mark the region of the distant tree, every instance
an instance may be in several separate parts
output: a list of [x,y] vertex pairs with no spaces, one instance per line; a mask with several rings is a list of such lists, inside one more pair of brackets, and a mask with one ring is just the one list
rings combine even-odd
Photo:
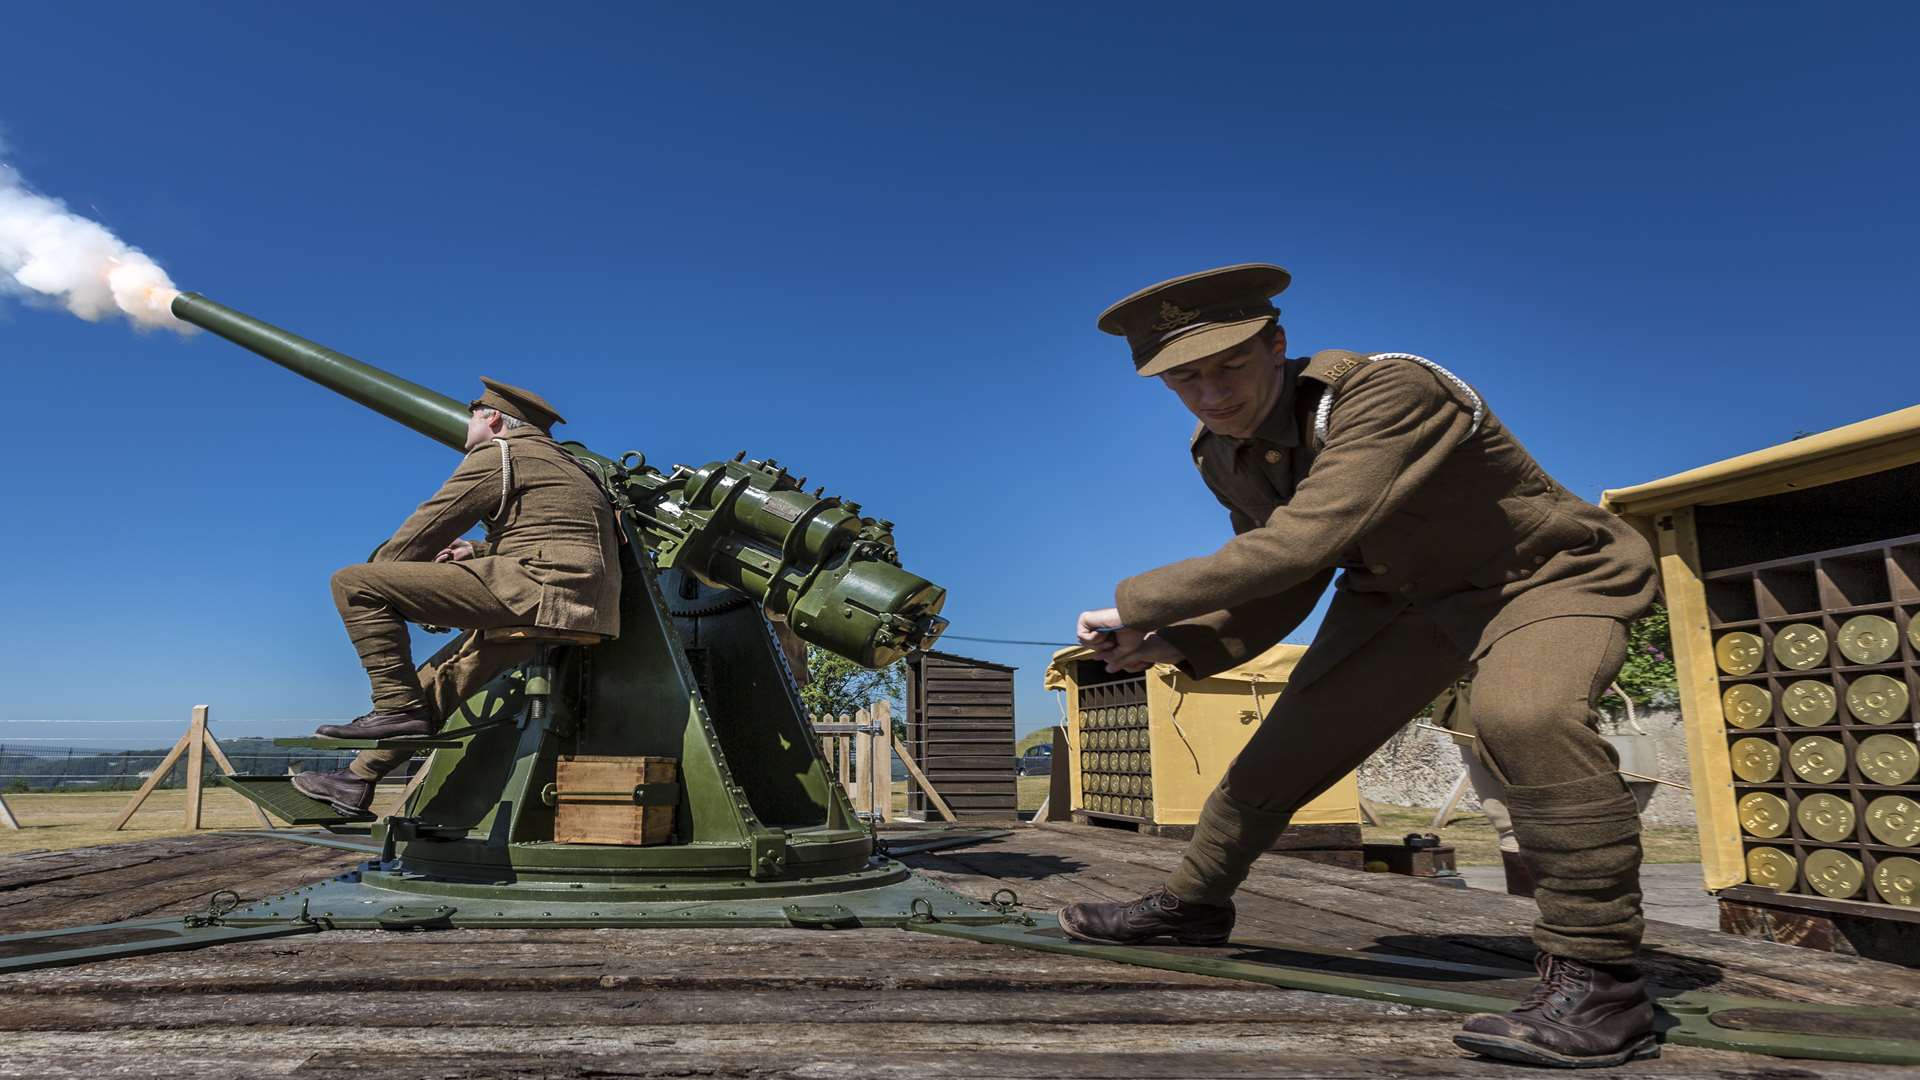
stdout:
[[[1649,613],[1629,627],[1626,659],[1615,682],[1626,692],[1637,708],[1671,708],[1677,703],[1677,677],[1673,659],[1669,615],[1663,603],[1656,603]],[[1602,705],[1611,713],[1622,713],[1619,698],[1611,693],[1602,699]]]
[[904,725],[905,663],[900,661],[879,669],[865,668],[836,654],[809,645],[807,649],[809,681],[799,694],[808,712],[814,715],[852,714],[882,699],[894,703],[895,727]]

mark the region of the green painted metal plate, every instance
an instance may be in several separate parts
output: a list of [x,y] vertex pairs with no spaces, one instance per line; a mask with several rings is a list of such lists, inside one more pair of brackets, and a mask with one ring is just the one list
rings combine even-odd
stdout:
[[365,875],[358,871],[234,909],[222,917],[228,925],[272,925],[306,917],[338,929],[375,929],[394,924],[396,912],[435,911],[435,927],[468,928],[862,927],[903,926],[916,916],[930,914],[947,924],[964,925],[1003,921],[1011,916],[1007,910],[973,900],[916,874],[905,873],[878,887],[831,890],[829,881],[820,878],[819,891],[807,892],[805,880],[756,889],[762,883],[726,883],[723,893],[737,891],[737,896],[677,899],[667,886],[627,890],[637,897],[653,894],[651,899],[621,899],[564,884],[521,883],[474,891],[429,880],[408,881],[405,890],[378,887],[395,872],[389,869]]
[[344,825],[371,821],[373,816],[351,817],[342,814],[327,803],[310,798],[294,788],[288,776],[222,776],[216,778],[223,784],[234,789],[273,815],[293,825]]
[[83,964],[97,961],[171,951],[190,950],[220,944],[318,932],[320,925],[285,921],[263,926],[193,925],[180,919],[124,922],[0,936],[0,974],[36,969]]
[[[1304,945],[1239,942],[1216,948],[1093,945],[1066,938],[1053,914],[1041,914],[1027,924],[959,925],[928,918],[908,922],[907,929],[976,941],[1093,958],[1160,969],[1240,979],[1290,988],[1460,1012],[1500,1012],[1512,1008],[1535,980],[1532,971],[1461,964],[1413,956],[1319,949]],[[1688,992],[1657,997],[1659,1037],[1666,1042],[1782,1057],[1920,1066],[1920,1041],[1899,1034],[1920,1031],[1920,1009],[1822,1005]]]

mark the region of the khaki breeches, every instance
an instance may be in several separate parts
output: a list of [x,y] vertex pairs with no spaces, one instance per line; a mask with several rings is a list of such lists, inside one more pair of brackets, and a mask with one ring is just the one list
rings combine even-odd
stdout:
[[451,563],[377,562],[351,565],[333,574],[331,584],[333,597],[348,634],[370,679],[373,707],[380,712],[405,712],[432,704],[412,661],[407,622],[475,630],[530,622],[531,612],[516,611],[496,597],[471,573]]
[[1473,714],[1481,763],[1503,786],[1518,845],[1539,885],[1535,943],[1547,953],[1593,962],[1625,962],[1637,951],[1641,930],[1638,877],[1640,855],[1638,809],[1619,775],[1614,751],[1593,725],[1593,704],[1613,679],[1625,657],[1625,623],[1613,618],[1573,616],[1540,620],[1505,635],[1474,665],[1420,612],[1408,612],[1311,684],[1285,690],[1207,802],[1181,865],[1168,885],[1177,897],[1203,903],[1224,903],[1243,880],[1254,859],[1275,841],[1295,810],[1352,771],[1454,680],[1473,674]]

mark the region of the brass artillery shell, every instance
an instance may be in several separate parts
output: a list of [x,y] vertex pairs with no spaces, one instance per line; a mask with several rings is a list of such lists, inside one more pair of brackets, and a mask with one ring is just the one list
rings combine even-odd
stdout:
[[1904,719],[1907,714],[1909,695],[1906,685],[1900,680],[1882,674],[1871,674],[1856,679],[1848,686],[1847,701],[1849,712],[1865,723],[1889,723]]
[[1899,856],[1879,860],[1874,875],[1875,892],[1887,903],[1902,906],[1920,906],[1920,860]]
[[1781,664],[1791,669],[1804,670],[1820,666],[1825,662],[1829,654],[1829,642],[1826,634],[1820,627],[1807,623],[1795,623],[1783,628],[1775,635],[1773,648],[1774,654]]
[[1761,847],[1747,851],[1746,862],[1749,883],[1783,890],[1791,888],[1797,878],[1798,861],[1791,855],[1778,849]]
[[1807,855],[1805,867],[1807,881],[1817,891],[1826,896],[1837,899],[1850,898],[1859,892],[1864,882],[1864,868],[1860,861],[1841,851],[1833,849],[1821,849]]
[[1723,672],[1732,675],[1747,675],[1758,669],[1764,655],[1764,643],[1758,635],[1747,632],[1734,632],[1722,636],[1715,644],[1715,656],[1718,665]]
[[1812,736],[1795,741],[1790,745],[1788,757],[1793,771],[1804,779],[1814,783],[1830,783],[1844,776],[1846,755],[1842,744],[1836,740],[1821,736]]
[[1868,805],[1866,817],[1869,832],[1883,844],[1900,847],[1912,847],[1920,843],[1920,804],[1904,796],[1890,795],[1873,799]]
[[1772,780],[1778,775],[1781,764],[1781,756],[1779,750],[1770,740],[1750,737],[1736,740],[1729,749],[1733,772],[1739,779],[1752,783],[1759,783]]
[[1814,680],[1806,679],[1792,682],[1782,692],[1782,711],[1793,724],[1805,727],[1821,726],[1831,721],[1837,713],[1837,696],[1831,685]]
[[1840,627],[1838,635],[1838,648],[1846,658],[1858,664],[1879,664],[1893,656],[1898,651],[1898,631],[1892,620],[1880,615],[1859,615],[1848,620]]
[[1742,828],[1751,835],[1765,839],[1778,838],[1787,831],[1789,816],[1788,806],[1784,799],[1770,793],[1756,792],[1742,797],[1736,806]]
[[1891,734],[1876,734],[1862,740],[1856,751],[1856,761],[1862,773],[1875,783],[1887,785],[1906,784],[1920,773],[1920,750],[1913,741]]
[[1800,801],[1796,816],[1803,831],[1809,836],[1822,842],[1835,843],[1851,839],[1855,831],[1856,815],[1851,803],[1837,796],[1822,793],[1807,796]]
[[1730,725],[1741,728],[1751,728],[1763,725],[1771,717],[1772,695],[1766,688],[1752,684],[1740,684],[1726,688],[1722,696],[1724,716]]

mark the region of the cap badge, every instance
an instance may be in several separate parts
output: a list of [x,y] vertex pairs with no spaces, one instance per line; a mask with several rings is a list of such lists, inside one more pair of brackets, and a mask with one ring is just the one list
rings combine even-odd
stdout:
[[1201,313],[1196,309],[1183,309],[1164,299],[1159,308],[1159,318],[1151,328],[1156,331],[1168,331],[1182,327],[1196,320]]

